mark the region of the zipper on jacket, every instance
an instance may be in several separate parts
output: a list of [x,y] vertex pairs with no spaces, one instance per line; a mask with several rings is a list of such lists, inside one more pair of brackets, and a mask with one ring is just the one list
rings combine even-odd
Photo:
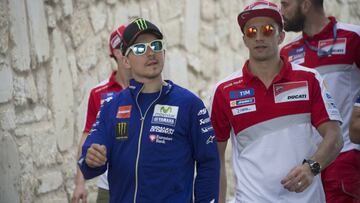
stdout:
[[137,198],[138,182],[138,168],[140,152],[141,148],[141,144],[143,128],[146,115],[148,111],[155,102],[160,98],[162,91],[162,86],[161,88],[158,96],[149,106],[146,110],[143,116],[142,113],[142,112],[140,107],[138,103],[138,98],[144,86],[142,86],[142,87],[136,96],[136,104],[138,109],[140,113],[141,119],[140,117],[141,122],[141,126],[139,136],[137,154],[136,158],[135,173],[135,184],[134,201],[132,202],[136,203]]

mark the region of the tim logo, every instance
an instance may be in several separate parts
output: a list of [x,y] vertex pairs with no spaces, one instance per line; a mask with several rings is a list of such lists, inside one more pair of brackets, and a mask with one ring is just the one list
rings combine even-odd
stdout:
[[249,88],[249,89],[238,90],[234,91],[230,91],[230,99],[235,99],[247,97],[255,95],[254,94],[254,90],[253,88]]
[[140,18],[139,18],[135,20],[134,21],[138,27],[139,30],[143,30],[147,28],[148,27],[146,21],[144,19]]
[[128,138],[128,123],[126,122],[118,122],[116,125],[116,134],[115,138],[118,140],[127,140]]

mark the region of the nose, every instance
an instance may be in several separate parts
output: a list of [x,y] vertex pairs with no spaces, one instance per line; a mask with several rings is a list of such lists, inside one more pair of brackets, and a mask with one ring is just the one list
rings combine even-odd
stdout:
[[155,54],[155,53],[150,46],[151,45],[147,45],[147,49],[145,54],[148,56],[151,56]]
[[261,32],[257,32],[255,36],[255,40],[258,41],[259,41],[263,40],[264,36]]

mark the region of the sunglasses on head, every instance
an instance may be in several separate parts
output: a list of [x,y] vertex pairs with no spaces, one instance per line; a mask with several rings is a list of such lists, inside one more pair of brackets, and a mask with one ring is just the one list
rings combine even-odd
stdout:
[[134,54],[134,55],[139,56],[145,54],[147,50],[147,47],[150,47],[153,52],[162,52],[160,51],[164,50],[164,44],[163,40],[157,39],[147,43],[140,43],[134,44],[128,48],[125,54],[127,57],[131,50]]
[[[268,37],[273,35],[275,32],[275,27],[273,25],[269,24],[265,25],[263,25],[260,30],[263,35],[264,36]],[[248,38],[252,38],[256,37],[257,32],[258,34],[259,29],[257,27],[253,26],[246,28],[245,33],[245,34]]]

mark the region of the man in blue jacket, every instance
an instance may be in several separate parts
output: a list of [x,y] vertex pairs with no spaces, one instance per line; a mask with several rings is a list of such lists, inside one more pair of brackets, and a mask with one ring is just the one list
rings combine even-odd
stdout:
[[[193,202],[193,195],[196,202],[218,202],[219,170],[219,158],[213,129],[211,125],[208,113],[202,101],[192,93],[168,80],[164,81],[161,74],[164,64],[165,53],[163,35],[157,26],[146,20],[139,18],[128,25],[124,31],[121,49],[124,55],[124,62],[131,71],[133,77],[128,88],[117,94],[111,101],[104,104],[99,113],[97,120],[83,146],[82,155],[79,161],[80,168],[86,180],[104,173],[108,162],[108,177],[110,193],[110,202],[167,202],[176,203]],[[196,166],[196,175],[194,180],[194,170]]]

